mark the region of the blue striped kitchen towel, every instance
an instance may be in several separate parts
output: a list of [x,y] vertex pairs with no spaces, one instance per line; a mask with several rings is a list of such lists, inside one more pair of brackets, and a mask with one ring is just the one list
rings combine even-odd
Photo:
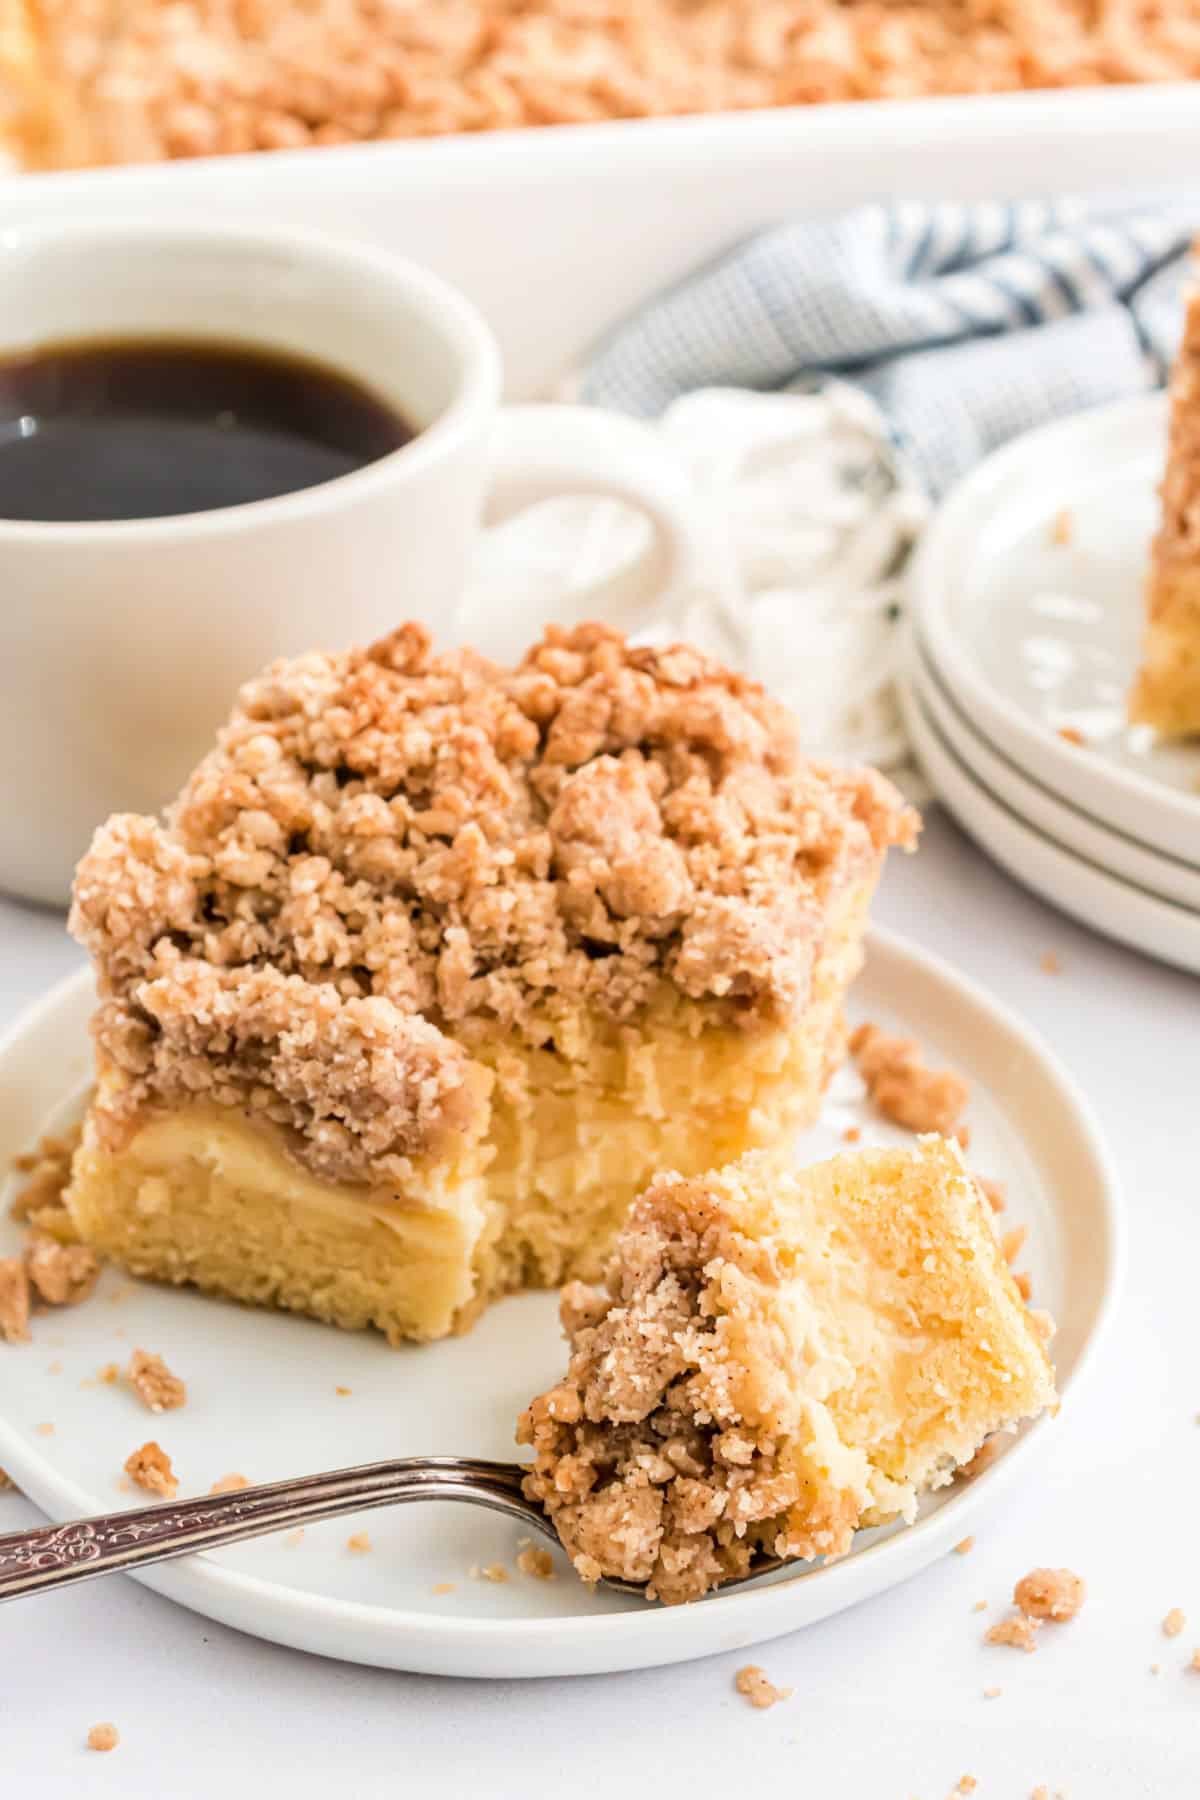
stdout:
[[675,287],[609,336],[583,372],[581,399],[653,418],[680,396],[699,387],[730,386],[766,391],[809,386],[831,377],[852,382],[875,400],[911,473],[935,497],[996,444],[1057,416],[1161,384],[1177,339],[1189,245],[1200,221],[1200,201],[1117,206],[1066,199],[1015,203],[864,205],[840,215],[805,218],[765,231]]

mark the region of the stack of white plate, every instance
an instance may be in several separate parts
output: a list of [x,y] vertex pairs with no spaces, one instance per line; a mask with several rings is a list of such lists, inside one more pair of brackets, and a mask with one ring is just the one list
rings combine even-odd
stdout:
[[935,791],[967,831],[1015,877],[1077,919],[1150,955],[1200,973],[1200,740],[1171,746],[1126,723],[1124,706],[1137,661],[1150,542],[1156,526],[1166,427],[1165,401],[1156,394],[1082,414],[1020,438],[982,462],[937,511],[913,565],[909,659],[901,697],[913,745]]

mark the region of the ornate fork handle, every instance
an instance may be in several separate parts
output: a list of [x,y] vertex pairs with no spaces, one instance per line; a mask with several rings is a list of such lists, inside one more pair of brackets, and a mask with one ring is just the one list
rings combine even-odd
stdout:
[[521,1496],[521,1470],[518,1465],[470,1459],[428,1457],[399,1459],[187,1500],[156,1505],[0,1536],[0,1601],[138,1567],[355,1511],[423,1500],[458,1501],[505,1513],[551,1537],[553,1533],[535,1506]]

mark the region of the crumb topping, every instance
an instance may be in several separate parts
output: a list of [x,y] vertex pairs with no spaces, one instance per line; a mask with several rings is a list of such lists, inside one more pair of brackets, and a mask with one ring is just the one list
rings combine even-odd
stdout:
[[180,1407],[186,1402],[186,1384],[169,1370],[162,1357],[139,1348],[134,1350],[125,1372],[126,1380],[149,1410],[158,1413]]
[[80,1139],[81,1126],[77,1125],[67,1132],[43,1137],[34,1152],[22,1154],[13,1160],[14,1170],[25,1177],[11,1205],[11,1216],[18,1222],[31,1224],[42,1229],[51,1229],[51,1216],[66,1212],[63,1197],[70,1180],[71,1164]]
[[925,1066],[917,1040],[888,1035],[878,1025],[866,1023],[854,1030],[848,1043],[873,1102],[886,1117],[908,1130],[951,1135],[969,1099],[970,1085],[953,1070],[932,1070]]
[[1040,1622],[1038,1618],[1029,1616],[1022,1612],[1018,1612],[993,1624],[985,1633],[984,1642],[990,1645],[1008,1646],[1031,1653],[1037,1648],[1036,1637]]
[[136,1485],[161,1498],[174,1498],[177,1492],[178,1483],[173,1471],[170,1458],[155,1441],[149,1441],[130,1454],[123,1465],[126,1473]]
[[896,0],[887,6],[819,0],[799,8],[790,0],[511,0],[315,0],[300,7],[287,0],[150,0],[116,9],[110,0],[41,0],[37,10],[53,56],[51,69],[86,109],[88,131],[81,141],[73,113],[48,127],[36,114],[26,129],[29,159],[62,163],[140,161],[632,118],[838,101],[1183,79],[1200,75],[1200,59],[1188,0],[1135,0],[1129,5],[1083,8],[1069,0],[991,0]]
[[89,1750],[99,1752],[109,1752],[116,1748],[120,1741],[119,1733],[114,1724],[106,1722],[94,1725],[88,1730],[87,1743]]
[[1068,1569],[1037,1568],[1017,1582],[1013,1594],[1013,1601],[1023,1614],[1032,1619],[1065,1622],[1074,1618],[1082,1608],[1086,1595],[1086,1584],[1082,1578]]
[[1165,1616],[1162,1622],[1162,1628],[1164,1635],[1173,1638],[1181,1634],[1186,1626],[1186,1616],[1182,1609],[1177,1607],[1171,1609]]
[[584,1005],[619,1024],[665,994],[721,1005],[733,1022],[789,1016],[806,1003],[829,894],[865,872],[888,844],[912,844],[917,819],[879,775],[816,766],[797,757],[790,718],[755,685],[686,647],[636,648],[605,626],[551,629],[514,670],[503,669],[464,649],[435,655],[425,630],[408,624],[369,649],[279,662],[243,689],[231,720],[162,823],[121,814],[99,830],[77,873],[71,928],[96,961],[101,1001],[93,1026],[102,1061],[120,1071],[92,1112],[102,1137],[118,1146],[149,1106],[208,1098],[280,1124],[310,1168],[335,1180],[404,1174],[410,1156],[436,1149],[470,1124],[479,1106],[467,1063],[472,1030],[508,1029],[542,1045]]
[[765,1710],[791,1697],[794,1691],[793,1687],[777,1687],[767,1677],[763,1669],[756,1665],[747,1665],[737,1671],[735,1678],[735,1689],[757,1710]]

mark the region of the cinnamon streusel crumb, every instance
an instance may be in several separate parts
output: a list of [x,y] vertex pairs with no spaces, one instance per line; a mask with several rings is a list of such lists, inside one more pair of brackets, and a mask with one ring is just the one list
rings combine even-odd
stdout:
[[155,1441],[148,1441],[127,1458],[123,1466],[128,1475],[136,1485],[151,1493],[163,1498],[174,1498],[177,1492],[178,1483],[173,1471],[170,1458]]
[[242,1490],[250,1485],[248,1479],[244,1474],[233,1472],[223,1476],[213,1483],[208,1492],[213,1495]]
[[1173,1638],[1181,1634],[1186,1626],[1186,1616],[1182,1609],[1177,1607],[1171,1609],[1165,1616],[1162,1622],[1162,1628],[1164,1635]]
[[868,872],[888,843],[912,844],[918,820],[880,776],[806,762],[797,756],[791,719],[755,684],[686,647],[635,647],[604,625],[553,629],[510,671],[464,649],[436,654],[423,627],[407,624],[371,648],[281,661],[243,688],[235,714],[170,811],[168,823],[121,814],[99,830],[77,873],[71,928],[96,961],[102,998],[93,1026],[101,1058],[123,1076],[100,1094],[89,1117],[105,1148],[119,1149],[148,1107],[208,1099],[274,1121],[311,1171],[330,1180],[403,1179],[415,1154],[436,1154],[459,1141],[482,1107],[464,1046],[478,1030],[510,1029],[536,1048],[584,1005],[617,1022],[630,1020],[663,992],[713,1003],[736,1025],[790,1017],[805,1006],[821,946],[824,892],[856,871]]
[[793,1696],[793,1687],[777,1687],[772,1684],[761,1667],[756,1665],[746,1665],[738,1671],[735,1677],[735,1687],[737,1692],[748,1700],[750,1705],[757,1710],[765,1710]]
[[0,1258],[0,1336],[8,1344],[29,1342],[30,1283],[23,1259],[19,1257]]
[[70,1178],[72,1160],[79,1143],[82,1127],[78,1124],[63,1134],[43,1136],[35,1152],[16,1157],[13,1166],[17,1172],[27,1175],[12,1203],[11,1216],[19,1222],[41,1221],[41,1215],[64,1213],[63,1196]]
[[963,1774],[956,1785],[956,1792],[961,1795],[968,1795],[974,1793],[978,1785],[977,1778],[969,1774]]
[[347,1540],[347,1549],[353,1554],[367,1554],[372,1548],[369,1535],[365,1530],[352,1534]]
[[532,1578],[547,1581],[554,1579],[555,1571],[552,1554],[548,1551],[531,1546],[526,1546],[518,1551],[516,1561],[518,1569],[524,1574]]
[[875,1024],[862,1024],[850,1035],[849,1046],[874,1103],[887,1118],[912,1131],[951,1135],[969,1099],[969,1084],[952,1070],[931,1070],[924,1065],[916,1039],[890,1036]]
[[1073,1619],[1082,1608],[1086,1595],[1086,1585],[1083,1579],[1068,1569],[1037,1568],[1016,1582],[1013,1593],[1014,1602],[1021,1612],[1030,1618],[1063,1622]]
[[1018,1612],[993,1624],[985,1634],[984,1643],[1015,1648],[1032,1653],[1036,1648],[1036,1634],[1039,1627],[1039,1619]]
[[87,1737],[88,1748],[97,1752],[109,1752],[116,1748],[120,1741],[119,1733],[114,1724],[106,1722],[94,1725],[89,1729]]
[[186,1383],[171,1372],[160,1356],[139,1348],[134,1350],[125,1372],[126,1380],[149,1410],[158,1413],[180,1407],[186,1402]]
[[975,1546],[976,1539],[973,1535],[965,1537],[953,1546],[955,1553],[962,1555],[968,1554]]
[[40,1299],[49,1305],[74,1306],[86,1300],[93,1291],[100,1274],[100,1262],[94,1251],[79,1243],[63,1244],[53,1237],[35,1232],[26,1248],[25,1261],[31,1284]]

